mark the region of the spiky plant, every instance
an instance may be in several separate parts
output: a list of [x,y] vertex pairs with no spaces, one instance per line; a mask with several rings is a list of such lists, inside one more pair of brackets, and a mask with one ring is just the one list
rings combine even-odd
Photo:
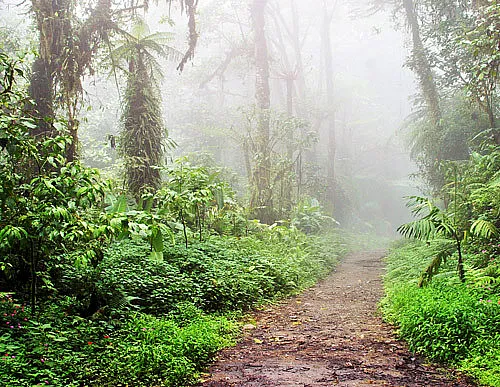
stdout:
[[[121,43],[112,53],[113,63],[127,72],[127,84],[123,102],[122,124],[123,128],[120,138],[120,145],[119,149],[125,163],[125,179],[130,192],[138,201],[145,192],[158,190],[161,182],[160,168],[163,164],[165,148],[171,146],[173,142],[168,141],[166,128],[163,123],[161,108],[161,97],[159,89],[159,83],[162,77],[160,66],[157,60],[158,56],[175,59],[181,56],[177,51],[164,44],[172,38],[170,34],[162,33],[150,34],[146,23],[138,18],[131,33],[125,35],[125,39]],[[120,64],[126,64],[127,69]]]

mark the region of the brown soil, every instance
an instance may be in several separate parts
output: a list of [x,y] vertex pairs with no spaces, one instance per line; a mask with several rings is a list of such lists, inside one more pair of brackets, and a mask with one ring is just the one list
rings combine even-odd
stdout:
[[333,386],[475,386],[472,382],[448,370],[439,369],[410,353],[403,344],[395,338],[394,328],[383,323],[377,311],[377,304],[382,294],[383,251],[350,254],[341,262],[334,273],[321,283],[304,293],[281,304],[255,314],[255,330],[249,325],[244,338],[236,347],[221,351],[217,362],[210,368],[210,374],[200,386],[212,387],[219,386]]

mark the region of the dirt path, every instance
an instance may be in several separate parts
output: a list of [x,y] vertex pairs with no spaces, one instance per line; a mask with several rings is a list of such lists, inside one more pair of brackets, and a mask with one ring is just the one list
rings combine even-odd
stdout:
[[377,303],[382,294],[381,276],[383,272],[382,251],[354,254],[347,256],[331,276],[317,286],[283,304],[255,314],[256,329],[250,330],[239,345],[221,353],[218,360],[210,370],[210,376],[199,386],[333,386],[475,386],[469,381],[454,378],[414,357],[406,350],[404,345],[396,340],[392,328],[383,323],[376,312]]

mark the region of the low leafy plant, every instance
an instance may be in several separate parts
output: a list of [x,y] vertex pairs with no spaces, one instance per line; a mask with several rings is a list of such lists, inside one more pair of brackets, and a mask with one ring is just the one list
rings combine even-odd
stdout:
[[[386,295],[381,304],[385,319],[398,326],[400,336],[408,342],[411,350],[425,355],[433,360],[452,364],[471,374],[490,386],[499,386],[500,364],[500,348],[495,340],[500,329],[500,298],[491,283],[483,284],[468,278],[468,285],[461,284],[454,275],[447,275],[454,270],[449,261],[443,266],[445,270],[435,277],[432,283],[425,287],[419,288],[416,279],[416,274],[428,265],[429,256],[441,249],[435,242],[429,246],[425,243],[405,242],[393,250],[388,258],[388,270],[385,280]],[[471,269],[467,272],[470,276],[475,271]]]
[[121,297],[133,297],[132,304],[139,306],[145,312],[159,315],[169,312],[181,303],[191,303],[206,311],[224,311],[248,309],[256,304],[271,300],[277,297],[292,294],[310,285],[328,273],[337,261],[337,257],[347,249],[338,234],[331,236],[328,243],[323,241],[325,237],[307,237],[296,230],[278,226],[258,235],[241,238],[227,238],[211,237],[202,242],[194,242],[187,248],[181,244],[165,246],[163,253],[164,260],[160,261],[149,259],[149,247],[146,241],[138,240],[123,240],[112,245],[99,268],[100,274],[98,285],[100,296],[108,303]]
[[199,373],[220,349],[232,344],[236,333],[235,323],[224,317],[211,317],[193,310],[189,320],[180,325],[171,318],[159,318],[142,314],[129,314],[118,320],[85,319],[75,316],[68,316],[62,307],[51,306],[37,321],[28,319],[20,330],[0,327],[0,346],[2,367],[0,371],[0,383],[5,387],[51,386],[55,387],[100,386],[111,386],[131,384],[135,386],[185,386],[196,381]]
[[295,227],[307,234],[316,234],[326,229],[326,228],[335,226],[337,223],[334,219],[324,214],[318,200],[310,197],[299,202],[295,210],[293,211],[291,225]]

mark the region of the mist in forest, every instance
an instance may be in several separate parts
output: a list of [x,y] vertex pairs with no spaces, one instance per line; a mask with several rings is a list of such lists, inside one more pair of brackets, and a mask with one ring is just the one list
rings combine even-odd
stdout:
[[[301,177],[293,182],[294,201],[303,196],[316,201],[344,227],[390,234],[409,217],[402,198],[415,190],[409,175],[415,171],[404,145],[403,122],[411,111],[412,99],[416,87],[413,74],[404,66],[408,56],[407,31],[395,22],[391,9],[372,12],[369,4],[358,1],[316,1],[277,0],[268,2],[265,12],[265,35],[268,51],[271,137],[275,153],[284,158],[287,153],[294,162],[293,172]],[[176,58],[158,58],[163,75],[161,83],[162,112],[169,139],[177,145],[167,153],[168,165],[176,158],[188,155],[189,162],[219,165],[243,202],[248,199],[248,165],[254,155],[245,153],[244,145],[251,137],[256,124],[254,35],[249,1],[201,0],[198,5],[196,20],[199,38],[194,56],[181,73],[177,68]],[[125,76],[104,66],[84,80],[84,106],[79,131],[82,158],[88,165],[99,168],[112,177],[123,167],[113,143],[120,133],[120,111],[124,90],[116,86],[125,83]],[[169,6],[161,2],[137,13],[146,23],[150,33],[169,33],[170,39],[161,42],[179,53],[185,51],[187,37],[186,16],[175,2]],[[2,7],[3,19],[12,30],[26,25],[26,8],[13,6],[4,1]],[[288,118],[293,118],[294,134],[279,132]],[[28,47],[29,36],[23,37],[31,28],[18,32],[23,46]],[[272,168],[280,171],[277,157]],[[100,60],[105,63],[106,52],[104,48]],[[285,140],[291,136],[294,142],[291,146]],[[126,28],[134,28],[132,18]],[[281,189],[278,181],[272,189]]]

